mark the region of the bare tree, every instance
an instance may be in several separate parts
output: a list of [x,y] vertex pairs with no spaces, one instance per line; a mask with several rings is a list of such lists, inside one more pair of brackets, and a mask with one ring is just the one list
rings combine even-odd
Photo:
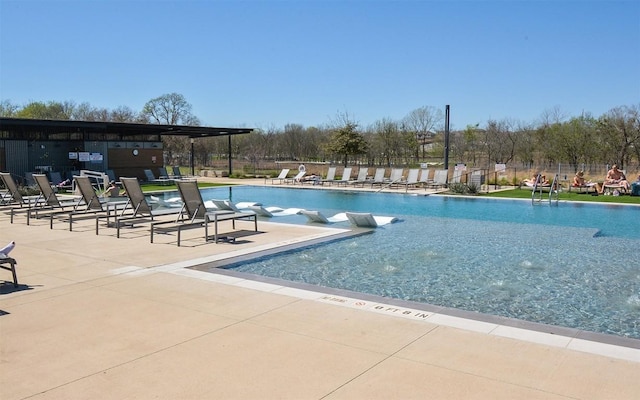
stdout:
[[607,137],[606,144],[603,149],[607,158],[607,163],[618,163],[621,168],[628,163],[634,147],[640,147],[640,105],[617,107],[611,110],[598,120],[598,129],[601,137]]
[[302,149],[304,126],[297,124],[287,124],[284,128],[284,132],[282,137],[285,150],[287,155],[289,159],[294,160],[302,155]]
[[[444,116],[442,110],[436,108],[431,106],[424,106],[410,112],[402,121],[404,128],[415,133],[416,139],[416,143],[422,147],[422,156],[424,159],[424,149],[426,140],[434,136],[437,130],[441,130],[441,126],[444,121]],[[419,147],[416,147],[416,157],[419,157]]]
[[0,117],[14,117],[19,108],[20,107],[14,104],[9,100],[2,100],[0,103]]
[[484,132],[485,136],[484,140],[487,153],[488,162],[503,163],[509,162],[514,159],[517,140],[517,135],[513,132],[512,127],[513,123],[507,120],[499,121],[489,120]]
[[109,116],[110,121],[117,122],[139,122],[140,119],[137,113],[130,108],[126,106],[120,106],[110,112],[110,118]]
[[399,151],[402,147],[403,140],[401,134],[398,123],[390,119],[381,119],[383,120],[376,121],[373,126],[373,130],[375,134],[374,140],[377,148],[387,166],[391,166],[392,161],[396,161],[399,155]]
[[146,115],[150,120],[156,123],[161,124],[175,125],[179,124],[188,125],[199,125],[199,120],[191,112],[192,108],[191,104],[187,102],[183,95],[176,93],[171,93],[162,95],[147,102],[143,107],[142,114]]

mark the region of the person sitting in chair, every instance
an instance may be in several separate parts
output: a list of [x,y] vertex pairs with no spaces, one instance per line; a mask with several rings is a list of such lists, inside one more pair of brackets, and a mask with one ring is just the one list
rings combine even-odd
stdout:
[[601,195],[606,185],[620,185],[625,191],[629,191],[629,184],[623,172],[619,170],[617,164],[614,164],[608,172],[603,185],[602,184],[602,188]]
[[533,186],[537,182],[539,173],[534,173],[530,179],[524,179],[523,182],[528,186]]
[[550,183],[546,177],[546,175],[541,175],[539,183],[540,186],[549,186],[550,184]]
[[576,187],[582,187],[586,185],[586,182],[584,178],[584,172],[582,171],[578,171],[575,175],[573,181],[573,186]]
[[120,188],[118,187],[114,181],[111,181],[108,188],[106,189],[105,194],[106,197],[118,197],[120,192]]

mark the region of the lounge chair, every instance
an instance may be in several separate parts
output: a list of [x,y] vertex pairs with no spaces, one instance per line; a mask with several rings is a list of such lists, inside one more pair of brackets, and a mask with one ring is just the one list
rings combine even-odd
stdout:
[[576,183],[571,183],[568,187],[568,192],[571,192],[572,190],[576,190],[580,193],[584,192],[587,193],[592,190],[597,191],[597,183],[591,182],[585,182],[584,184],[580,185],[574,184]]
[[280,173],[277,177],[273,178],[272,179],[272,184],[274,184],[274,181],[279,181],[279,182],[281,185],[286,178],[290,170],[285,168],[286,169],[282,169]]
[[351,224],[360,227],[369,227],[371,228],[380,226],[395,222],[396,222],[398,218],[394,217],[374,216],[370,213],[363,213],[345,212],[346,216]]
[[399,168],[393,168],[391,171],[388,186],[390,186],[397,185],[403,181],[403,175],[402,177],[403,169]]
[[367,182],[368,172],[368,168],[360,168],[356,179],[348,181],[348,184],[356,186],[357,185],[362,185],[364,188],[364,184]]
[[196,179],[196,177],[189,175],[183,175],[180,170],[181,169],[177,166],[173,166],[172,169],[173,173],[170,177],[174,179],[182,180],[186,179],[188,180],[192,180]]
[[434,173],[434,177],[432,182],[427,185],[431,188],[435,188],[436,189],[442,187],[447,187],[448,171],[443,169],[441,170],[436,170]]
[[122,217],[128,211],[133,210],[129,206],[129,202],[124,200],[118,201],[106,201],[108,199],[100,198],[95,191],[88,176],[76,176],[74,179],[76,188],[79,190],[83,201],[83,208],[77,208],[67,214],[69,222],[69,230],[72,231],[74,217],[81,217],[85,216],[98,217],[116,217],[119,213]]
[[[360,213],[346,212],[335,214],[334,216],[328,217],[324,216],[320,211],[302,210],[298,213],[304,215],[309,219],[310,222],[327,224],[332,223],[350,222],[354,225],[358,225],[355,222],[362,224],[357,226],[366,226],[371,223],[371,218],[375,223],[377,227],[398,221],[396,217],[380,216],[374,216],[369,213]],[[348,215],[351,215],[353,221],[352,223]]]
[[268,207],[264,207],[261,205],[252,205],[247,208],[254,212],[259,216],[271,218],[272,217],[295,215],[300,213],[305,210],[298,208],[293,208],[283,209],[279,207],[275,206]]
[[353,213],[347,212],[346,215],[350,223],[353,225],[360,227],[374,228],[378,226],[378,225],[372,214],[368,213]]
[[405,187],[405,191],[407,191],[410,186],[416,187],[419,183],[418,178],[420,170],[418,169],[410,169],[406,180],[399,183],[399,185],[404,185]]
[[57,189],[61,189],[70,190],[72,189],[71,181],[63,179],[61,173],[59,172],[50,172],[49,175],[50,181],[53,187]]
[[17,277],[16,268],[17,261],[15,259],[8,256],[3,253],[0,253],[0,268],[6,270],[11,271],[13,280],[13,284],[16,288],[19,286]]
[[309,220],[311,222],[323,223],[327,224],[331,222],[323,215],[318,211],[305,210],[301,210],[300,213],[301,215],[305,215]]
[[[613,194],[617,191],[619,193],[626,193],[628,192],[626,187],[618,183],[610,183],[608,184],[603,184],[602,193],[605,194]],[[626,178],[626,170],[620,170],[622,173],[624,178]]]
[[259,206],[259,203],[247,202],[239,203],[235,204],[228,200],[223,200],[213,199],[211,200],[205,201],[205,208],[209,210],[210,209],[209,204],[211,204],[216,210],[223,211],[232,211],[238,213],[246,213],[250,214],[254,212],[249,210],[254,206]]
[[377,168],[373,179],[370,183],[372,188],[375,185],[382,185],[386,183],[387,181],[385,177],[385,172],[386,172],[385,168]]
[[20,206],[21,207],[32,207],[36,205],[43,200],[39,200],[39,196],[22,196],[18,188],[18,187],[10,173],[4,172],[0,172],[0,177],[7,191],[1,195],[0,205]]
[[43,213],[49,216],[52,222],[52,214],[69,212],[77,209],[83,206],[83,202],[79,199],[75,198],[59,199],[55,192],[53,191],[51,183],[45,174],[33,174],[33,177],[40,191],[40,196],[37,202],[37,206],[27,209],[27,225],[29,225],[32,214],[35,218],[39,218]]
[[[129,177],[122,177],[121,182],[124,187],[128,200],[128,206],[133,210],[129,215],[115,216],[116,237],[120,238],[120,230],[122,226],[138,224],[144,222],[152,222],[156,221],[156,217],[163,216],[176,216],[176,218],[180,218],[182,210],[177,208],[166,208],[154,209],[147,201],[137,178]],[[98,234],[98,217],[96,223],[96,234]],[[109,216],[107,216],[107,227],[109,224]]]
[[246,220],[254,222],[254,229],[257,233],[257,217],[255,213],[251,212],[238,212],[226,210],[217,210],[213,211],[207,210],[196,181],[176,181],[178,190],[183,201],[183,207],[182,212],[186,214],[186,218],[182,218],[174,221],[159,221],[151,224],[151,229],[150,240],[153,244],[154,231],[159,229],[172,230],[177,230],[177,245],[180,246],[180,236],[182,228],[204,226],[204,231],[205,241],[209,242],[208,226],[211,221],[215,225],[214,240],[217,243],[220,238],[218,234],[218,222],[230,219],[235,230],[235,220]]
[[427,168],[421,170],[420,179],[419,178],[419,183],[422,187],[427,188],[432,181],[429,177],[430,172],[431,171]]
[[301,170],[303,171],[299,171],[297,175],[295,177],[291,178],[286,178],[283,180],[285,184],[292,183],[292,184],[301,183],[302,185],[303,179],[302,181],[303,178],[306,174],[306,170]]
[[159,179],[168,180],[173,178],[169,176],[169,175],[166,168],[164,167],[158,167],[158,175]]
[[346,185],[350,179],[352,170],[352,167],[347,167],[345,168],[344,168],[342,176],[340,179],[334,180],[335,183],[339,185],[341,184],[345,184]]
[[319,183],[323,185],[326,183],[332,184],[335,180],[335,176],[337,168],[338,167],[329,167],[327,173],[326,177],[323,179],[321,179]]
[[118,184],[120,184],[121,183],[114,171],[115,170],[109,169],[108,168],[105,172],[110,182],[115,182]]
[[449,183],[461,183],[463,172],[462,170],[454,170],[451,182]]
[[144,169],[144,173],[146,178],[146,182],[149,183],[155,183],[163,185],[173,183],[173,180],[169,179],[168,177],[166,178],[156,178],[152,171],[149,169]]
[[548,193],[551,189],[551,185],[549,184],[540,184],[536,185],[535,183],[528,182],[524,182],[524,186],[521,187],[524,189],[531,190],[537,192],[544,192]]

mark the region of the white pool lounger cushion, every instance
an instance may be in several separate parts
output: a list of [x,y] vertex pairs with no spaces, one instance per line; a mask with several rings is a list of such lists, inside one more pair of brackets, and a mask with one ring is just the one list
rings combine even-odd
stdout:
[[250,211],[251,210],[260,216],[269,217],[285,216],[290,215],[294,215],[298,214],[303,210],[299,208],[291,208],[283,209],[279,207],[274,206],[268,207],[264,207],[260,205],[251,205],[247,207]]
[[306,216],[310,221],[320,223],[335,223],[348,221],[352,224],[361,227],[373,227],[382,226],[397,221],[397,217],[379,216],[374,216],[370,213],[356,213],[350,212],[340,213],[328,218],[318,211],[302,210],[299,213]]

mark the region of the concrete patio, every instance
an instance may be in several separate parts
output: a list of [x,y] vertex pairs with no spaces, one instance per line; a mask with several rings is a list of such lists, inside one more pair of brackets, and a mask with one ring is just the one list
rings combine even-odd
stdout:
[[[381,303],[369,299],[330,294],[234,274],[210,274],[187,267],[254,252],[344,234],[344,230],[321,227],[284,225],[259,220],[259,233],[252,232],[251,223],[239,222],[237,228],[247,233],[234,243],[205,243],[195,230],[188,232],[178,248],[170,235],[162,235],[151,245],[146,229],[134,229],[117,239],[114,229],[101,229],[99,237],[94,234],[94,220],[79,221],[71,233],[64,222],[49,229],[48,221],[38,220],[27,226],[21,217],[10,225],[8,216],[0,212],[0,247],[14,239],[17,244],[11,255],[18,260],[19,288],[12,287],[10,272],[2,270],[0,292],[0,399],[25,399],[457,399],[637,399],[640,392],[640,346],[636,340],[620,345],[545,333]],[[228,220],[222,230],[232,230]]]

